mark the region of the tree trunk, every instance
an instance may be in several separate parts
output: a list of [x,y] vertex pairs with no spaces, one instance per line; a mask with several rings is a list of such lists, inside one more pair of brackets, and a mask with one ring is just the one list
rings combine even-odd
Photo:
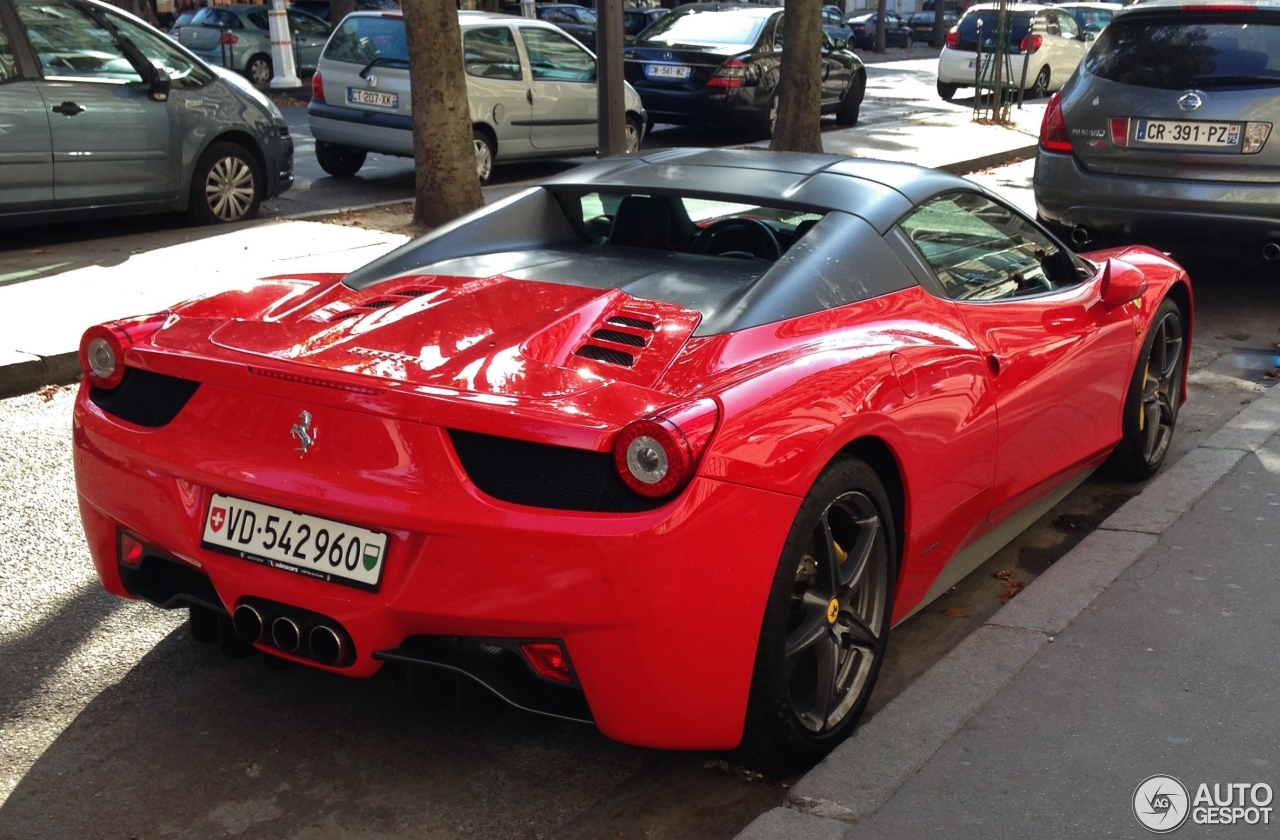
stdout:
[[345,17],[355,11],[355,4],[354,0],[330,0],[330,13],[329,20],[331,25],[336,29]]
[[947,31],[945,24],[945,17],[946,17],[944,0],[935,0],[934,9],[934,23],[932,36],[930,42],[934,48],[940,48],[944,45]]
[[483,199],[478,180],[457,11],[453,3],[440,0],[404,0],[403,7],[409,56],[415,167],[416,173],[414,223],[420,226],[435,227],[483,206]]
[[878,0],[877,9],[877,18],[875,38],[873,47],[875,53],[884,53],[886,50],[886,34],[887,0]]
[[483,10],[487,12],[494,13],[500,12],[500,4],[499,0],[483,0]]
[[781,60],[777,120],[770,145],[770,150],[821,153],[823,149],[820,132],[822,48],[821,0],[785,0],[785,11],[782,19],[784,48]]

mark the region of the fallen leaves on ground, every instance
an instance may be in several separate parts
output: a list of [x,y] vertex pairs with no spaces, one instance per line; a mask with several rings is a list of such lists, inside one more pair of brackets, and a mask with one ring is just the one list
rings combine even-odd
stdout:
[[1008,580],[1002,590],[1000,597],[1001,602],[1006,604],[1024,589],[1026,584],[1020,581],[1014,580]]
[[945,616],[956,618],[965,617],[969,615],[961,609],[952,607],[944,609],[940,612]]
[[37,395],[41,397],[43,401],[47,402],[52,400],[64,387],[57,385],[46,385],[36,390]]
[[996,578],[1002,580],[1007,580],[1011,579],[1012,575],[1010,571],[1001,569],[1003,570],[996,571],[992,576]]
[[719,771],[728,775],[734,775],[746,781],[757,781],[764,778],[762,774],[744,767],[733,765],[726,761],[722,760],[712,760],[704,763],[704,769]]
[[32,255],[46,255],[53,254],[55,250],[54,248],[38,248],[32,249],[29,253]]

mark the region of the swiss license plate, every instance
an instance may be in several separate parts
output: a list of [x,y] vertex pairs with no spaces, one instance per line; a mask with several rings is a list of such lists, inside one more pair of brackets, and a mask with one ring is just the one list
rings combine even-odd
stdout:
[[318,579],[371,591],[377,591],[384,563],[388,537],[383,534],[339,522],[224,495],[214,495],[207,514],[202,539],[203,547],[276,568]]
[[347,99],[349,103],[394,109],[398,108],[398,94],[352,88],[347,88]]
[[1134,142],[1165,145],[1177,145],[1203,147],[1214,147],[1235,146],[1239,144],[1240,136],[1240,125],[1236,123],[1225,123],[1159,120],[1137,120],[1133,138]]
[[664,79],[687,80],[690,76],[693,68],[683,65],[653,64],[647,64],[646,69],[647,77],[651,79]]

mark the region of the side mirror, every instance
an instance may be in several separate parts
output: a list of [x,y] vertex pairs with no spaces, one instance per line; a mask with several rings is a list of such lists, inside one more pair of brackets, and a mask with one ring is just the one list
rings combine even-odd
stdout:
[[1104,266],[1100,285],[1101,301],[1104,307],[1110,310],[1131,302],[1142,296],[1147,290],[1148,284],[1144,274],[1136,267],[1116,259],[1109,259]]
[[152,76],[149,89],[149,98],[154,101],[163,102],[168,101],[172,85],[171,79],[165,68],[157,64],[152,67]]
[[1083,40],[1087,43],[1093,42],[1097,37],[1097,33],[1093,31],[1089,30],[1084,30],[1082,34]]

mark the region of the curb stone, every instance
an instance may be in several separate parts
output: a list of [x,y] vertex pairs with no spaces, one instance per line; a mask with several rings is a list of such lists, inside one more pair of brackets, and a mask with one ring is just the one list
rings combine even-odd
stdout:
[[0,399],[16,396],[35,391],[44,386],[69,384],[78,380],[81,375],[77,351],[44,357],[19,353],[14,353],[20,360],[0,365]]
[[[936,752],[1011,681],[1036,654],[1089,606],[1119,575],[1156,545],[1160,534],[1184,514],[1251,451],[1263,457],[1262,445],[1280,431],[1280,389],[1272,389],[1155,479],[979,628],[915,681],[791,788],[785,806],[823,822],[785,824],[773,809],[752,823],[734,840],[762,840],[775,837],[822,839],[838,836],[830,833],[832,820],[855,824],[873,814],[931,759]],[[783,825],[794,828],[790,834],[768,833]]]

